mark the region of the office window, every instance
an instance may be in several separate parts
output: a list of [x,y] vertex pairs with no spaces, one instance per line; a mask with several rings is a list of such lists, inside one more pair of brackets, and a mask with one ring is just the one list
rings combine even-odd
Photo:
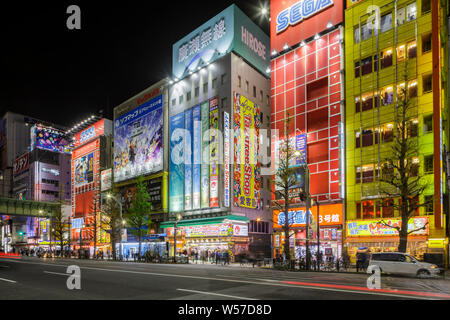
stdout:
[[354,30],[354,42],[355,44],[359,43],[360,40],[359,27],[356,27]]
[[388,86],[381,89],[381,100],[382,106],[385,106],[393,103],[393,88],[392,86]]
[[189,92],[191,91],[187,92],[187,101],[190,101],[191,99],[191,92]]
[[172,101],[172,105],[176,105],[176,99],[173,99]]
[[205,82],[203,85],[203,93],[207,93],[208,91],[208,82]]
[[411,21],[417,18],[417,9],[416,2],[414,2],[407,6],[406,10],[407,18],[407,22]]
[[394,127],[393,123],[389,123],[384,125],[383,125],[381,129],[382,131],[382,141],[385,142],[392,142],[394,137],[393,128]]
[[366,24],[361,27],[361,35],[362,41],[369,39],[372,35],[372,26],[370,26],[370,27]]
[[361,61],[361,74],[364,75],[368,74],[372,72],[372,57],[367,57]]
[[430,32],[429,34],[423,35],[422,38],[422,53],[426,53],[431,51],[432,47],[432,36]]
[[221,85],[224,85],[226,81],[226,74],[227,73],[221,75]]
[[411,59],[416,58],[417,56],[417,48],[416,41],[411,41],[413,42],[409,42],[407,45],[408,58]]
[[424,174],[432,174],[433,172],[434,163],[433,165],[434,157],[433,155],[429,155],[424,157]]
[[360,99],[359,97],[355,97],[355,103],[356,113],[360,112]]
[[241,88],[242,82],[241,76],[238,76],[238,87]]
[[364,165],[362,169],[362,182],[365,183],[369,183],[374,181],[374,165]]
[[380,26],[381,32],[385,32],[392,29],[392,12],[381,17],[381,21]]
[[432,74],[427,74],[429,75],[425,75],[422,77],[423,81],[423,93],[427,93],[432,91]]
[[434,207],[433,196],[431,195],[427,195],[429,196],[424,196],[425,212],[426,215],[433,215],[434,213]]
[[365,219],[373,219],[374,217],[374,202],[372,201],[364,201],[363,203],[363,207],[362,218]]
[[401,103],[404,99],[406,91],[405,87],[405,83],[400,83],[397,87],[397,95],[399,103]]
[[359,184],[361,181],[361,167],[356,167],[356,184]]
[[394,167],[389,163],[384,163],[381,168],[382,168],[381,173],[384,181],[385,180],[390,180],[394,175]]
[[408,97],[411,98],[417,97],[417,80],[412,80],[408,82]]
[[421,11],[422,15],[431,11],[431,0],[422,0],[422,6]]
[[179,97],[179,104],[182,104],[183,102],[184,96],[182,95],[180,96]]
[[226,97],[222,99],[221,102],[221,107],[223,108],[227,107],[227,98]]
[[215,89],[217,86],[217,78],[214,78],[212,81],[212,89]]
[[381,69],[383,69],[392,66],[392,48],[389,48],[384,50],[380,52],[381,61]]
[[406,8],[404,7],[397,10],[397,23],[399,26],[405,23]]
[[355,62],[355,78],[358,78],[360,75],[360,65],[359,61],[357,62]]
[[405,58],[405,48],[406,46],[404,44],[397,47],[397,61],[400,62],[404,60]]
[[419,162],[419,158],[417,157],[413,157],[415,158],[409,159],[410,163],[409,177],[417,177],[419,173],[419,169],[420,165]]
[[366,93],[362,95],[362,111],[372,110],[371,109],[373,108],[373,94],[371,93]]
[[423,123],[424,134],[432,132],[433,128],[433,115],[432,114],[424,116],[424,125]]
[[196,98],[197,98],[200,92],[200,88],[198,87],[195,88],[195,93],[194,94]]
[[412,119],[407,122],[407,128],[408,138],[417,137],[418,135],[418,120],[416,119]]
[[362,133],[362,147],[365,147],[370,146],[374,144],[373,139],[373,137],[374,133],[372,129],[364,129]]
[[260,90],[260,101],[263,102],[263,92],[264,91]]

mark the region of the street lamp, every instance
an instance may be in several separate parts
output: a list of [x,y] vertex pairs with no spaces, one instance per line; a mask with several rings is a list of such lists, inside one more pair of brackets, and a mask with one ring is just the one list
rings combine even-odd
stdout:
[[176,259],[177,241],[177,225],[178,223],[181,219],[181,214],[177,214],[176,216],[176,220],[174,226],[174,263],[176,263]]
[[[119,259],[122,260],[122,229],[124,224],[125,224],[122,217],[122,203],[114,197],[109,193],[105,196],[109,199],[113,199],[119,206],[120,210],[120,220],[122,224],[122,226],[120,226],[120,233],[119,250]],[[112,249],[115,250],[115,248]]]
[[320,271],[320,259],[319,261],[320,255],[320,205],[318,200],[315,200],[315,202],[317,206],[317,254],[316,252],[317,261],[318,271]]

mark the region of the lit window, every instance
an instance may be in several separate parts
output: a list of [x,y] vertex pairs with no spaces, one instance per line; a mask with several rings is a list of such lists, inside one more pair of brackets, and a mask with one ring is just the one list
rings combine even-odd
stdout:
[[432,47],[432,36],[430,32],[429,34],[423,35],[422,38],[422,53],[426,53],[431,51]]
[[416,41],[411,41],[413,42],[409,42],[407,46],[408,56],[409,59],[416,58],[417,56],[417,50]]
[[408,82],[408,97],[411,98],[417,97],[417,80],[412,80]]
[[355,44],[359,43],[360,36],[359,33],[359,27],[357,27],[356,29],[355,27],[354,34],[354,42]]
[[390,13],[381,17],[381,27],[380,25],[381,32],[385,32],[392,29],[392,13]]
[[415,2],[414,2],[407,6],[406,14],[407,12],[407,22],[411,21],[417,18],[417,7]]
[[404,24],[405,22],[405,18],[406,8],[404,7],[397,10],[397,24],[400,25]]
[[393,103],[393,87],[391,86],[383,88],[382,87],[381,94],[381,101],[383,106],[385,106]]
[[404,60],[405,58],[405,45],[400,45],[397,49],[397,61],[399,61],[399,62]]
[[392,66],[392,49],[390,48],[388,49],[386,49],[381,52],[381,69],[391,66]]

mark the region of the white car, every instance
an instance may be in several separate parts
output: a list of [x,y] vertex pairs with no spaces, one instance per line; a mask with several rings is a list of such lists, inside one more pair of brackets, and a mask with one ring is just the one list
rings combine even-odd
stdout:
[[415,258],[407,254],[398,252],[386,252],[384,253],[372,253],[371,256],[368,270],[370,270],[370,266],[375,265],[379,267],[382,273],[395,274],[413,276],[424,277],[435,276],[440,273],[440,269],[436,265],[424,262],[420,262]]

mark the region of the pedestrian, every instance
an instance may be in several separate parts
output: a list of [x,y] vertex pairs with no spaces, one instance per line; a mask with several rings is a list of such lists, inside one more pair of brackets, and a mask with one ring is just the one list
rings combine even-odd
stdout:
[[218,250],[216,250],[215,254],[215,258],[216,266],[219,262],[219,258],[220,260],[219,256],[220,254]]

